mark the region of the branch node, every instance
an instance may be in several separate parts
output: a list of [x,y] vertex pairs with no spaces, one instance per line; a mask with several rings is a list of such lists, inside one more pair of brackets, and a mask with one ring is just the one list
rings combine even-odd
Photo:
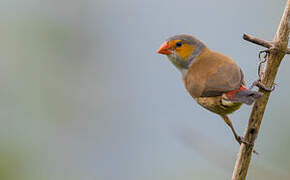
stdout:
[[[245,34],[243,36],[244,39],[258,45],[265,47],[267,49],[259,53],[260,57],[263,52],[266,53],[264,59],[261,59],[259,66],[261,66],[264,62],[268,63],[264,66],[262,73],[261,67],[259,67],[259,75],[263,75],[259,79],[261,83],[262,83],[268,86],[273,86],[280,64],[285,54],[290,54],[290,50],[287,46],[288,42],[290,29],[289,25],[290,19],[290,0],[288,0],[285,9],[275,36],[272,42],[267,41]],[[262,95],[255,103],[252,109],[245,135],[244,136],[246,141],[254,143],[258,135],[264,112],[265,112],[266,106],[269,99],[270,93],[265,93],[263,97]],[[232,180],[245,180],[251,159],[252,154],[254,148],[246,145],[242,145],[238,154],[234,170],[232,176]],[[267,61],[264,60],[267,59]]]
[[250,134],[252,134],[256,133],[256,128],[252,127],[250,131]]
[[266,52],[278,51],[286,54],[290,54],[290,48],[288,48],[284,51],[280,50],[279,49],[277,46],[276,42],[272,41],[268,41],[252,36],[247,34],[243,34],[243,39],[245,40],[253,43],[264,47],[268,49],[263,51]]

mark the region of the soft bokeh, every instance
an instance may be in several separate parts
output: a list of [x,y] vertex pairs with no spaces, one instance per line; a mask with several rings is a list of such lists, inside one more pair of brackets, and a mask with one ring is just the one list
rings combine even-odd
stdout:
[[[0,79],[1,83],[0,98],[0,180],[137,180],[230,179],[238,147],[230,130],[218,116],[203,109],[194,102],[184,89],[179,72],[170,64],[166,57],[157,54],[156,50],[167,37],[180,33],[192,34],[207,44],[210,48],[224,53],[234,58],[244,71],[248,84],[257,78],[257,53],[261,48],[243,40],[242,33],[248,33],[269,40],[273,38],[281,17],[286,0],[245,0],[241,1],[223,0],[198,0],[163,1],[149,0],[145,1],[133,0],[1,0],[0,5]],[[290,149],[289,116],[290,99],[289,92],[289,56],[283,61],[276,81],[279,85],[272,94],[264,118],[256,147],[261,155],[253,157],[248,176],[248,180],[289,179],[290,158],[288,154]],[[238,132],[242,135],[246,126],[251,107],[244,106],[231,117]]]

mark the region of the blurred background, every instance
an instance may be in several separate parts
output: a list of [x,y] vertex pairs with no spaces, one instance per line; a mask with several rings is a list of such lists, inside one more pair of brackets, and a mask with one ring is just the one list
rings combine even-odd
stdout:
[[[226,54],[233,58],[242,68],[249,84],[257,78],[258,51],[262,49],[242,39],[242,34],[247,33],[269,40],[273,39],[287,0],[246,0],[242,1],[220,0],[140,1],[134,0],[3,0],[0,3],[0,80],[1,84],[0,97],[0,180],[135,180],[230,179],[232,171],[239,148],[230,130],[220,117],[203,109],[194,102],[184,89],[179,72],[172,66],[165,56],[158,55],[156,51],[167,37],[181,33],[191,34],[200,39],[212,49]],[[282,62],[276,81],[279,85],[272,94],[264,117],[256,147],[260,155],[253,156],[248,176],[248,180],[289,179],[290,157],[288,153],[290,149],[289,92],[289,56]],[[247,124],[251,107],[244,106],[231,117],[238,132],[242,135]]]

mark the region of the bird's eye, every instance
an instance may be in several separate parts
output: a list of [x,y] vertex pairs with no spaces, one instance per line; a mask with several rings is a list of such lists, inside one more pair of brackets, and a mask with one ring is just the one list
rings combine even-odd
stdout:
[[183,43],[180,41],[178,42],[176,42],[176,47],[181,47]]

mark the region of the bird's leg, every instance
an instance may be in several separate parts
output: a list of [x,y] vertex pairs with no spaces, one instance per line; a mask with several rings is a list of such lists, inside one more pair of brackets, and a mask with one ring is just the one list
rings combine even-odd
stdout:
[[248,145],[250,144],[249,142],[245,141],[243,137],[239,136],[238,135],[235,130],[233,126],[231,121],[228,116],[224,115],[220,116],[223,118],[226,123],[231,129],[236,140],[239,144],[244,143]]
[[[262,65],[267,61],[267,57],[270,52],[276,48],[272,47],[266,50],[260,51],[258,55],[259,61],[258,70],[258,74],[259,78],[253,82],[251,86],[248,88],[251,89],[255,86],[267,92],[271,92],[274,91],[275,87],[276,84],[274,84],[273,88],[269,88],[267,87],[262,83],[261,82],[261,77],[263,73],[261,69],[262,69]],[[263,58],[263,61],[261,57],[261,56],[264,52],[265,54]]]
[[[249,145],[253,145],[253,143],[250,143],[246,141],[243,137],[237,135],[237,134],[234,128],[230,119],[227,115],[221,115],[221,116],[229,127],[230,127],[232,131],[237,142],[241,145],[241,143],[243,143]],[[259,154],[254,148],[253,151],[255,154]]]
[[265,91],[270,92],[274,91],[275,89],[275,85],[277,84],[274,84],[273,88],[269,88],[265,86],[265,85],[261,83],[260,78],[259,78],[253,82],[249,88],[250,89],[251,89],[255,86]]

